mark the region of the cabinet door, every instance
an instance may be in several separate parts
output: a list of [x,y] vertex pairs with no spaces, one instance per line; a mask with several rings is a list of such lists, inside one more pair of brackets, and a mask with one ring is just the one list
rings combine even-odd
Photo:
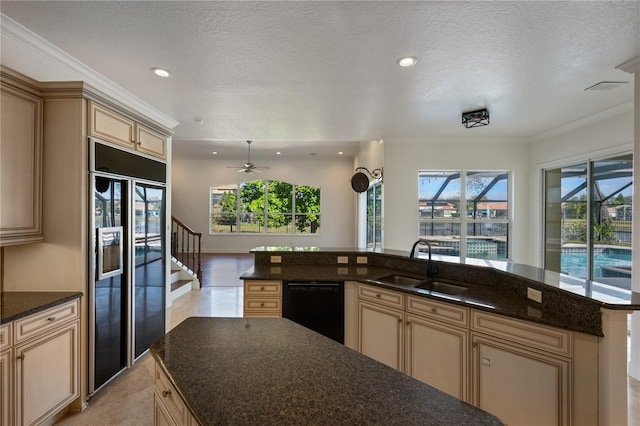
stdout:
[[23,425],[36,424],[59,411],[75,399],[78,395],[78,379],[77,375],[78,351],[78,323],[73,323],[68,326],[53,332],[43,337],[15,347],[16,363],[16,424]]
[[13,424],[12,419],[12,399],[13,391],[12,393],[13,386],[11,372],[11,357],[13,353],[12,350],[7,350],[0,355],[0,425],[5,426],[9,426]]
[[136,129],[136,135],[137,151],[148,154],[162,159],[166,159],[167,140],[164,136],[145,127],[137,124]]
[[404,314],[402,311],[389,308],[382,306],[359,301],[358,306],[359,316],[359,352],[400,371],[403,371],[404,343]]
[[570,425],[568,396],[569,392],[571,362],[567,360],[529,351],[525,348],[499,342],[482,336],[472,335],[472,383],[473,404],[497,416],[506,424],[523,426],[530,425]]
[[406,364],[405,373],[460,399],[468,401],[467,392],[468,368],[468,331],[446,324],[407,314],[406,345]]
[[2,108],[0,127],[0,191],[0,246],[40,241],[43,241],[42,211],[42,99],[3,84],[0,101]]
[[89,120],[89,135],[107,141],[112,142],[125,147],[135,149],[135,125],[134,121],[91,101],[89,107],[90,111]]

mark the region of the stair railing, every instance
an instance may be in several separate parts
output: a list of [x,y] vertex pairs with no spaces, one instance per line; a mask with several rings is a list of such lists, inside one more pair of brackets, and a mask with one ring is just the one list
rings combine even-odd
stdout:
[[202,233],[194,231],[172,215],[171,236],[171,255],[197,276],[201,288],[202,286],[201,251],[201,243]]

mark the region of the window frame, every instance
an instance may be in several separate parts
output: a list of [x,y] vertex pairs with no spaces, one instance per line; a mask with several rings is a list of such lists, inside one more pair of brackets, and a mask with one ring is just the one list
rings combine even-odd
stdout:
[[[320,186],[301,184],[294,184],[289,182],[273,179],[255,179],[255,180],[231,184],[217,185],[211,185],[209,188],[209,235],[286,235],[291,236],[295,235],[314,236],[318,236],[322,235],[321,221],[322,213],[322,189]],[[269,207],[269,187],[272,182],[281,183],[291,185],[290,198],[291,196],[291,212],[270,212]],[[242,185],[258,181],[264,182],[262,188],[264,200],[264,207],[262,212],[245,212],[245,204],[241,195]],[[308,187],[315,188],[318,193],[319,212],[296,212],[296,187]],[[234,187],[236,198],[236,208],[234,212],[224,212],[214,213],[214,190],[226,187],[230,188]],[[231,230],[224,232],[218,232],[214,231],[214,214],[224,214],[235,214],[236,218],[235,224],[231,225]],[[289,232],[273,232],[273,228],[269,226],[269,214],[280,214],[290,216],[291,220],[287,225]],[[320,232],[304,232],[298,231],[296,223],[298,217],[303,217],[307,218],[310,215],[316,215],[318,224],[316,228]],[[247,231],[243,231],[241,215],[250,214],[253,216],[262,216],[262,224],[257,232]],[[236,226],[236,230],[233,230],[233,226]]]
[[[452,229],[458,226],[459,250],[457,257],[467,258],[510,261],[512,257],[513,247],[512,239],[514,222],[513,170],[477,169],[419,169],[418,174],[418,194],[417,206],[418,238],[430,240],[433,235],[421,235],[421,228],[428,224],[452,225]],[[431,173],[436,174],[440,173],[452,175],[459,174],[460,186],[458,217],[438,218],[427,218],[420,216],[420,178],[425,173]],[[505,217],[493,219],[489,218],[472,218],[467,216],[468,204],[471,200],[467,200],[467,180],[473,173],[502,175],[506,173],[506,193],[507,213]],[[469,257],[469,236],[468,227],[475,224],[485,225],[489,224],[506,225],[505,239],[506,237],[506,256],[497,258],[491,257]]]

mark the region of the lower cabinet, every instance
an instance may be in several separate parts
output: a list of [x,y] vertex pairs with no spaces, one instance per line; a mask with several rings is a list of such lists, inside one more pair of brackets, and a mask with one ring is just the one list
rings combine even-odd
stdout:
[[78,389],[77,366],[78,326],[76,322],[68,326],[25,344],[15,347],[16,365],[16,423],[27,425],[36,424],[64,408],[78,396]]
[[[583,335],[561,329],[506,317],[360,283],[357,297],[359,349],[362,353],[456,397],[473,404],[499,417],[507,425],[545,425],[598,424],[597,414],[587,419],[579,414],[587,407],[598,407],[597,388],[591,384],[597,379],[597,366],[584,360],[597,357],[597,345],[583,346],[583,350],[577,350]],[[572,376],[575,368],[579,370],[580,378]],[[578,384],[586,384],[577,389]]]
[[468,402],[467,389],[468,341],[468,331],[455,327],[414,315],[408,314],[406,318],[406,360],[405,373],[440,390]]
[[154,392],[154,411],[153,422],[154,426],[162,426],[166,425],[175,426],[195,426],[197,423],[191,414],[186,405],[169,379],[156,363],[155,369]]
[[515,345],[474,334],[472,338],[472,372],[473,404],[497,416],[506,424],[519,425],[569,425],[569,402],[571,361],[566,359],[524,349]]
[[79,395],[79,301],[75,300],[17,320],[5,326],[9,333],[8,349],[0,351],[0,382],[2,387],[0,415],[1,425],[34,425],[53,422]]
[[360,301],[358,307],[360,320],[359,335],[359,349],[361,353],[398,370],[403,371],[404,345],[404,313],[399,310]]
[[12,404],[13,400],[12,395],[13,384],[11,370],[12,349],[0,352],[0,425],[8,425],[12,424]]
[[244,293],[243,297],[244,303],[243,313],[244,317],[282,317],[282,281],[266,280],[245,280],[244,285]]

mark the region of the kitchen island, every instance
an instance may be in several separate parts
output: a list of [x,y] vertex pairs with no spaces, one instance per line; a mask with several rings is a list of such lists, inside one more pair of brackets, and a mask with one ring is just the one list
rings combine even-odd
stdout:
[[[344,344],[496,415],[509,424],[529,423],[567,425],[625,425],[627,408],[626,380],[627,314],[640,309],[640,293],[610,287],[603,283],[579,279],[529,266],[505,262],[439,256],[413,258],[403,251],[305,247],[257,247],[252,250],[255,265],[240,277],[245,280],[245,316],[281,316],[286,303],[282,295],[289,282],[344,281]],[[454,289],[446,292],[436,286]]]
[[[476,425],[502,425],[498,418],[286,319],[266,318],[237,319],[213,318],[188,318],[150,348],[156,363],[156,414],[166,406],[173,420],[179,423],[184,419],[195,424],[260,425],[312,424],[325,425],[383,424],[388,425],[449,425],[453,424]],[[178,409],[170,408],[176,404],[185,408],[186,416]]]

